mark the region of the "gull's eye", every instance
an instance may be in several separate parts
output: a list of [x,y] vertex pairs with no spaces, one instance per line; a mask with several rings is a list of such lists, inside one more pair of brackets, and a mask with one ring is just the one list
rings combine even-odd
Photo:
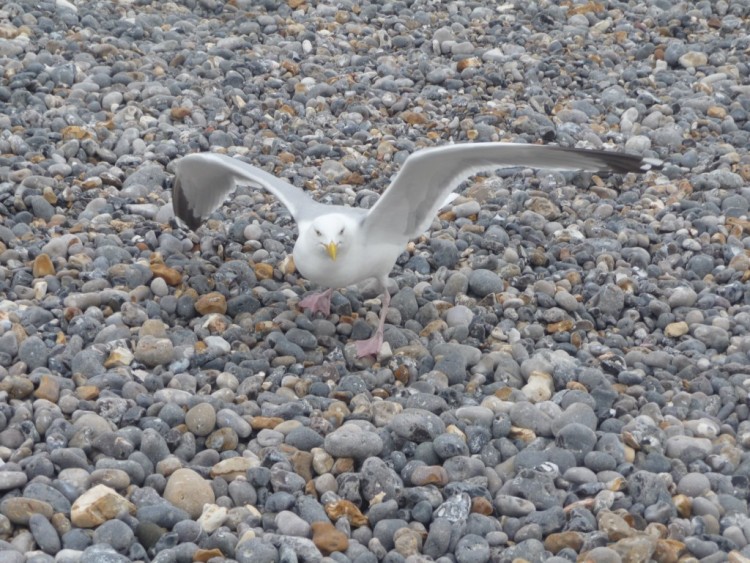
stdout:
[[341,236],[344,232],[344,228],[343,226],[339,232],[339,233]]
[[316,228],[315,227],[315,232],[317,236],[322,236],[322,234],[320,230]]

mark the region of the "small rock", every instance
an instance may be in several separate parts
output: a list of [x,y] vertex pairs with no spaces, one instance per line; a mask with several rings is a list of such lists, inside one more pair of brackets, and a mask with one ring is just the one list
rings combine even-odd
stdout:
[[227,310],[227,303],[225,297],[220,293],[216,292],[213,292],[200,296],[195,303],[195,310],[201,315],[206,315],[216,313],[221,314],[225,314]]
[[135,513],[135,506],[129,501],[110,488],[104,485],[97,485],[78,497],[71,507],[71,520],[74,525],[83,528],[92,528],[98,526],[108,520],[114,519],[125,513]]
[[200,403],[188,410],[185,416],[185,423],[189,431],[198,436],[207,436],[214,430],[217,418],[216,413],[212,405],[208,403]]
[[42,253],[37,256],[34,260],[32,268],[32,274],[35,279],[42,278],[49,275],[54,276],[56,272],[54,265],[49,255]]
[[173,505],[185,511],[194,519],[200,517],[206,504],[213,504],[215,500],[214,492],[209,482],[191,469],[183,468],[177,470],[168,478],[163,497]]
[[174,358],[174,347],[171,341],[167,338],[157,338],[150,335],[146,335],[138,340],[134,355],[135,359],[149,367],[154,367],[170,363]]
[[323,521],[316,521],[311,524],[313,535],[313,542],[318,549],[325,555],[329,555],[334,552],[343,552],[347,550],[349,545],[349,541],[346,535],[329,522]]

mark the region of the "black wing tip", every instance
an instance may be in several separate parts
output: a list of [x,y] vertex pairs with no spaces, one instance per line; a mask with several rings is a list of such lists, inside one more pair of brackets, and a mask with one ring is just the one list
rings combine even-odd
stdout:
[[618,173],[644,173],[653,170],[661,169],[663,165],[663,161],[653,158],[648,158],[633,153],[591,149],[579,148],[554,147],[567,151],[573,151],[590,154],[594,153],[601,159],[604,165],[602,170],[609,170]]
[[181,188],[179,173],[174,178],[172,190],[173,194],[172,203],[173,209],[175,216],[184,222],[190,229],[194,231],[202,225],[202,218],[196,215],[190,207],[188,202]]

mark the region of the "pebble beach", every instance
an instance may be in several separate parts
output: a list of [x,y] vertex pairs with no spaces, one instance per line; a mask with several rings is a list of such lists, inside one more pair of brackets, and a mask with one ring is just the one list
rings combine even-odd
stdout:
[[[0,3],[0,560],[4,563],[275,563],[750,562],[750,120],[750,5],[745,1],[597,0],[550,1],[198,0],[11,0]],[[289,212],[268,193],[244,185],[195,233],[174,219],[170,187],[178,157],[203,150],[230,154],[285,179],[322,202],[371,207],[408,156],[422,147],[485,141],[529,142],[635,153],[663,161],[662,169],[627,175],[504,169],[465,181],[425,234],[407,245],[391,275],[385,342],[377,357],[358,358],[353,344],[373,332],[382,301],[375,284],[335,290],[329,317],[301,312],[298,301],[315,287],[297,272],[291,256],[297,230]]]

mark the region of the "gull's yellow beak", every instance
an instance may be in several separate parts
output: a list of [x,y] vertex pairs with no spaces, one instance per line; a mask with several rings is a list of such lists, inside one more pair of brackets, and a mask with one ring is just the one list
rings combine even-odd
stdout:
[[330,242],[326,247],[328,253],[332,260],[336,261],[337,249],[337,244],[334,242]]

